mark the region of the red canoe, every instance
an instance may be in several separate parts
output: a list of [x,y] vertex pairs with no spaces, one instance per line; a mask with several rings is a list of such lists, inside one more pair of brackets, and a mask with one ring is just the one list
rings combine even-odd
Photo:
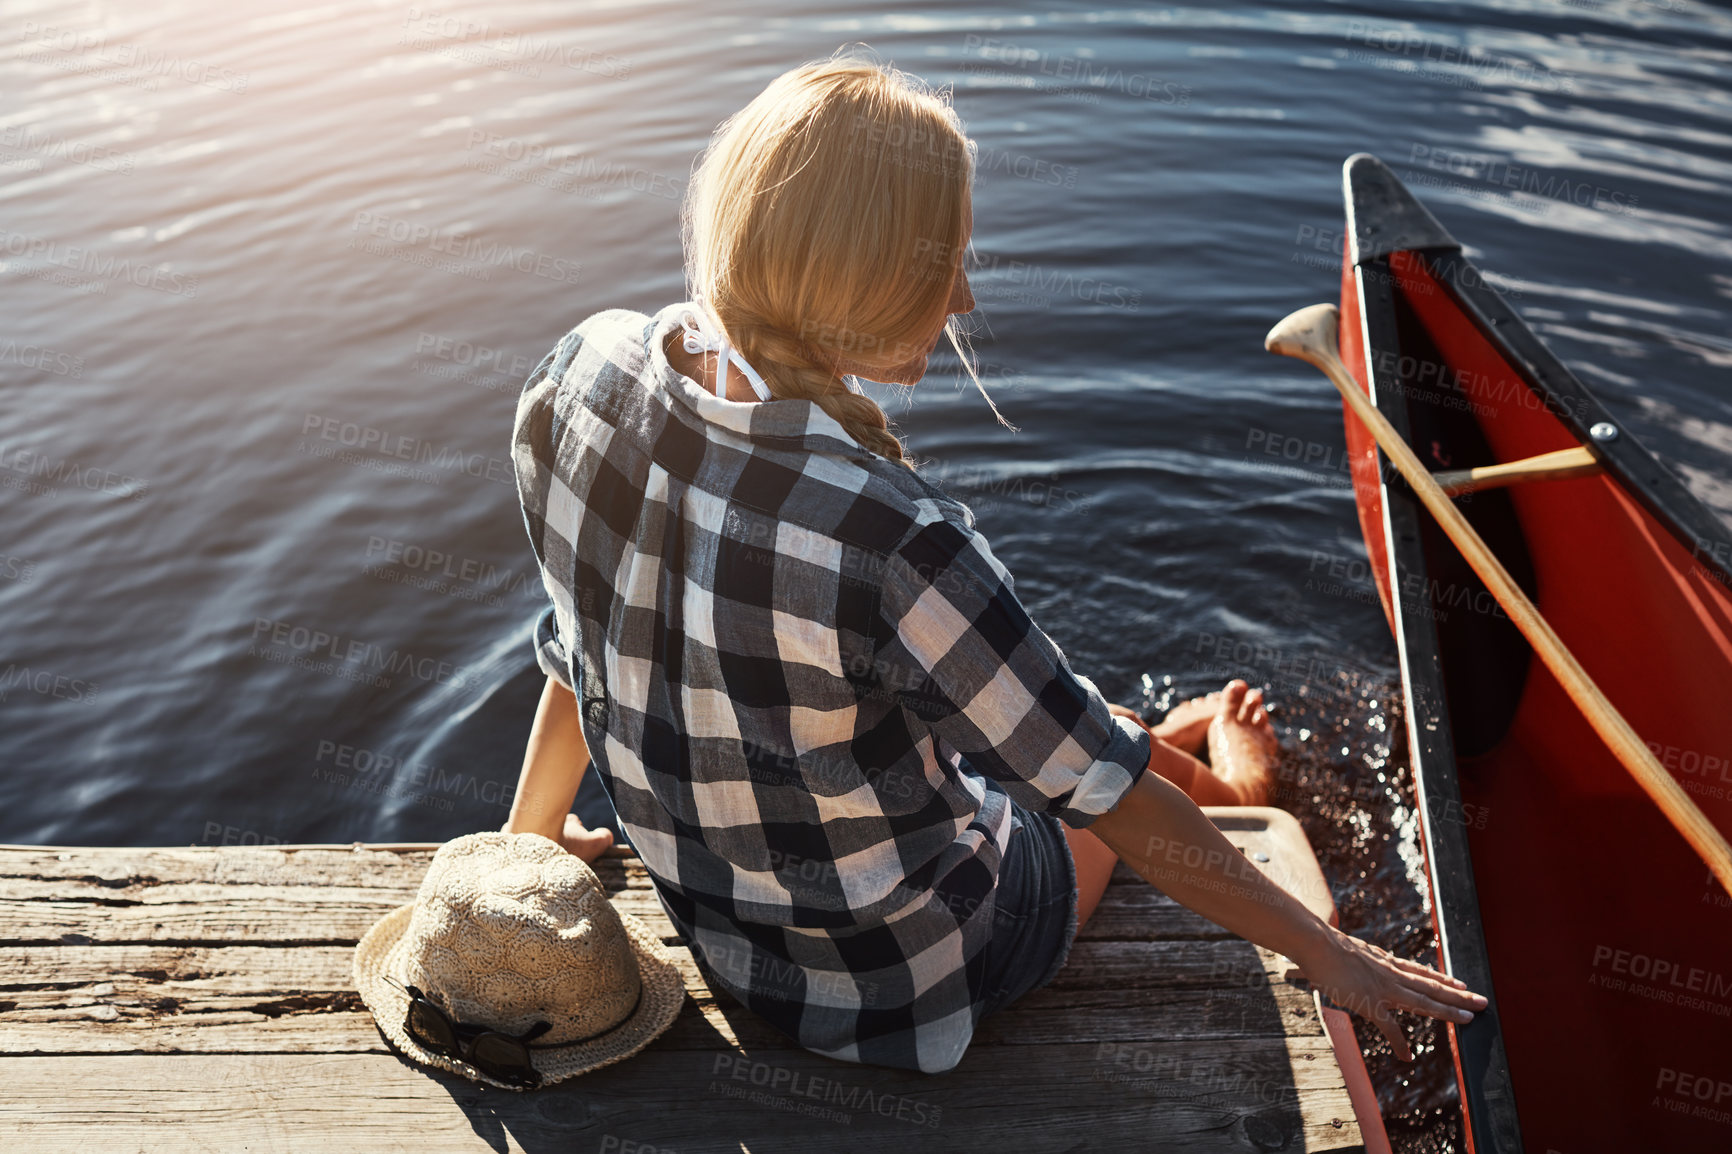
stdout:
[[[1732,898],[1608,749],[1403,481],[1380,458],[1370,432],[1348,411],[1346,430],[1362,532],[1399,653],[1441,966],[1492,1000],[1471,1025],[1450,1030],[1469,1146],[1477,1154],[1561,1154],[1732,1151]],[[1359,153],[1343,166],[1347,216],[1338,341],[1347,368],[1431,470],[1452,472],[1586,445],[1602,469],[1598,474],[1530,481],[1455,498],[1460,508],[1608,698],[1721,833],[1732,834],[1732,533],[1622,427],[1534,335],[1444,229],[1377,158]]]

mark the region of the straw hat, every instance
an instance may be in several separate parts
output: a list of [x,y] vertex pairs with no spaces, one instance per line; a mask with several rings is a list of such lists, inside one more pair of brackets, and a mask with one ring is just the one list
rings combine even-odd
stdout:
[[390,980],[417,987],[453,1020],[520,1035],[542,1020],[553,1026],[530,1044],[531,1061],[546,1086],[634,1055],[671,1025],[684,1003],[684,984],[673,952],[637,919],[614,909],[590,865],[541,834],[486,832],[457,837],[437,850],[413,904],[399,907],[372,926],[357,946],[353,969],[357,990],[389,1042],[409,1058],[502,1089],[522,1089],[488,1076],[469,1063],[425,1049],[404,1028],[411,997]]

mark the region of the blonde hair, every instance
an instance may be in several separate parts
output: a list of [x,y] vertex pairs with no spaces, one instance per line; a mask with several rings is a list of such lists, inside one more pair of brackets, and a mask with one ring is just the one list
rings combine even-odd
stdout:
[[[812,399],[864,447],[914,468],[883,410],[869,397],[848,390],[841,377],[889,371],[921,355],[933,318],[950,300],[963,254],[974,171],[974,147],[945,96],[895,68],[843,54],[789,70],[719,127],[697,165],[680,214],[688,292],[714,314],[741,353],[766,380],[774,397]],[[963,347],[955,317],[946,315],[943,328],[966,371],[985,397],[976,368]]]

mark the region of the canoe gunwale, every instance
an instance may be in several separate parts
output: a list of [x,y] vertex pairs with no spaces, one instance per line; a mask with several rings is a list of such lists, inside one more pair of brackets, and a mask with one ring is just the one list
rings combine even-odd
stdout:
[[[1460,311],[1567,428],[1593,454],[1613,480],[1663,526],[1716,581],[1732,589],[1732,532],[1611,414],[1591,391],[1546,347],[1504,299],[1466,258],[1436,261],[1423,257],[1431,274],[1445,286]],[[1608,442],[1595,439],[1591,428],[1601,422],[1615,426],[1619,433]]]
[[[1389,601],[1396,628],[1411,758],[1425,844],[1434,923],[1445,970],[1488,998],[1488,1006],[1464,1027],[1449,1022],[1468,1143],[1474,1154],[1518,1154],[1522,1151],[1514,1095],[1504,1049],[1498,1008],[1465,823],[1433,819],[1433,813],[1462,812],[1463,801],[1442,671],[1441,650],[1435,619],[1396,593]],[[1393,294],[1396,277],[1385,256],[1355,263],[1362,338],[1372,353],[1366,360],[1372,400],[1405,440],[1411,431],[1406,392],[1390,367],[1401,363]],[[1421,532],[1422,507],[1407,485],[1393,483],[1389,470],[1381,470],[1382,506],[1392,588],[1428,588]],[[1411,587],[1406,584],[1407,573],[1419,578]]]

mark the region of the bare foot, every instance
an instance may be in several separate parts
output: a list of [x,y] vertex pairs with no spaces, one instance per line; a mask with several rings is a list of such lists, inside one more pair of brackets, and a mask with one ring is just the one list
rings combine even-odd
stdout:
[[1221,692],[1218,708],[1208,727],[1207,738],[1210,757],[1210,772],[1238,793],[1241,805],[1265,805],[1272,791],[1274,770],[1279,756],[1279,742],[1263,706],[1261,689],[1249,690],[1243,680],[1234,680]]
[[1150,731],[1174,747],[1196,756],[1203,752],[1210,724],[1218,712],[1222,693],[1218,691],[1204,696],[1186,700],[1173,707],[1158,726]]

